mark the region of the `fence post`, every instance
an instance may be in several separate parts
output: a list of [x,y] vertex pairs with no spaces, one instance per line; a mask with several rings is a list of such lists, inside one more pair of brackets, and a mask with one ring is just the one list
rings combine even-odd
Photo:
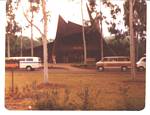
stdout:
[[11,69],[11,74],[12,72],[11,77],[12,77],[11,84],[11,92],[13,97],[14,91],[14,69]]

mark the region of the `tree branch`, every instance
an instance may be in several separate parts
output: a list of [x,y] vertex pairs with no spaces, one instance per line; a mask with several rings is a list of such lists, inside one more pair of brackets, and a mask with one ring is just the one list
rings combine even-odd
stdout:
[[28,22],[34,26],[40,33],[43,37],[44,35],[40,29],[34,24],[32,24],[32,23],[28,18],[24,11],[23,12],[24,16]]
[[133,8],[135,4],[135,2],[136,0],[133,0]]

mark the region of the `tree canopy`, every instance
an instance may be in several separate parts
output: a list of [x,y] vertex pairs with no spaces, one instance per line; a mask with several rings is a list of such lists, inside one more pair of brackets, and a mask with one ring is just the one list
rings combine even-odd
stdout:
[[18,24],[15,19],[15,14],[14,10],[18,7],[13,7],[13,1],[11,0],[7,0],[6,5],[6,12],[7,20],[6,33],[9,34],[7,33],[15,34],[15,33],[20,31],[20,28]]
[[[133,22],[134,24],[134,31],[139,33],[141,37],[144,37],[145,36],[146,28],[146,17],[147,19],[146,14],[147,11],[145,10],[147,9],[146,0],[134,0],[133,4],[133,8],[134,12],[133,10],[134,18]],[[124,12],[125,10],[124,15],[125,25],[129,27],[129,0],[126,0],[124,4]]]

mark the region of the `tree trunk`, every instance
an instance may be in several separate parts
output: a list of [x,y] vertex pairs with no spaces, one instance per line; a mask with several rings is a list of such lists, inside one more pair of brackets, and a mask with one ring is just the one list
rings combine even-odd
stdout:
[[22,39],[23,41],[22,36],[22,29],[21,27],[21,31],[20,44],[20,56],[22,57],[23,56],[22,51],[23,50],[23,46]]
[[56,64],[56,39],[55,39],[52,49],[52,60],[53,64]]
[[[102,60],[104,56],[103,45],[103,32],[102,23],[102,19],[101,17],[100,20],[100,41],[101,53],[101,58]],[[100,1],[100,13],[101,11],[101,0]],[[100,16],[102,17],[102,15]]]
[[30,42],[31,46],[31,56],[33,57],[34,56],[33,49],[33,20],[34,16],[32,6],[32,2],[31,5],[31,11],[32,15],[31,20],[31,44]]
[[7,57],[10,57],[10,35],[8,33],[7,38]]
[[82,33],[83,41],[84,55],[84,64],[87,64],[87,50],[86,46],[85,33],[84,25],[83,14],[83,1],[81,0],[81,7],[82,21]]
[[47,25],[47,21],[46,6],[46,1],[44,0],[42,0],[42,9],[44,21],[44,34],[42,39],[43,41],[43,51],[44,65],[44,83],[48,83],[48,59],[47,44],[47,27],[48,29]]
[[131,67],[131,77],[134,79],[136,75],[136,67],[135,62],[136,64],[135,57],[135,43],[134,36],[133,21],[133,0],[129,0],[129,12],[130,10],[129,18],[129,22],[130,26],[129,24],[130,28],[130,53]]

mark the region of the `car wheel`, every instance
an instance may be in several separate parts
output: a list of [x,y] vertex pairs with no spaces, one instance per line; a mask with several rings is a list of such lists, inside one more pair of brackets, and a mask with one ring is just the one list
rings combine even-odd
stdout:
[[101,72],[102,71],[104,71],[104,67],[100,66],[96,68],[98,69],[97,70]]
[[122,71],[124,72],[128,70],[128,67],[124,66],[122,66],[121,68],[121,72]]
[[145,71],[145,68],[141,66],[139,68],[138,66],[138,71]]
[[27,71],[31,71],[32,69],[32,67],[31,66],[27,66],[26,69]]

